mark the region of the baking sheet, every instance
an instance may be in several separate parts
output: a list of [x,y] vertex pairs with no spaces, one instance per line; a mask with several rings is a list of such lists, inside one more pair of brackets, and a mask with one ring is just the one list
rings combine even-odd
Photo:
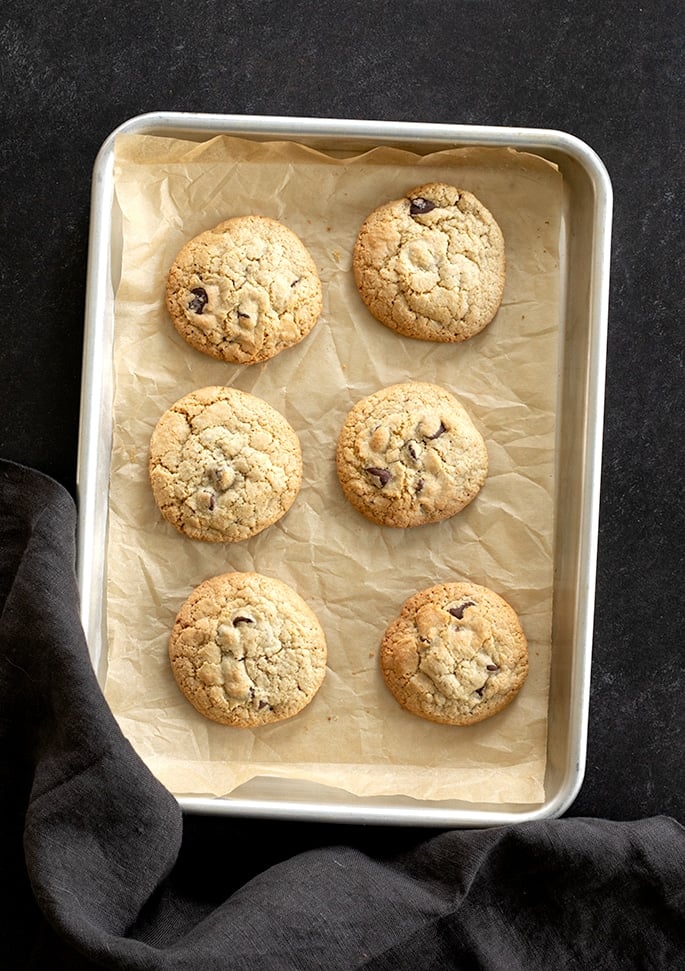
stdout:
[[[553,582],[554,482],[560,300],[563,181],[555,165],[524,152],[496,148],[448,150],[422,157],[394,149],[377,149],[349,159],[334,158],[291,143],[260,143],[224,135],[200,144],[172,138],[131,135],[117,138],[113,181],[122,216],[121,279],[116,293],[114,348],[114,415],[107,567],[108,658],[105,694],[124,731],[151,769],[176,794],[226,795],[255,775],[310,780],[363,796],[402,794],[421,800],[456,799],[481,803],[541,803],[544,795]],[[233,569],[255,569],[289,581],[317,612],[329,639],[329,672],[316,700],[297,718],[253,732],[207,724],[180,696],[167,669],[166,644],[175,613],[193,586],[209,575]],[[507,241],[508,272],[503,305],[493,324],[463,345],[434,345],[398,337],[370,318],[354,288],[350,267],[352,243],[365,215],[380,203],[433,178],[452,181],[476,193],[496,215]],[[305,480],[297,503],[282,521],[245,544],[218,546],[188,541],[160,519],[147,483],[147,444],[160,412],[188,391],[209,384],[231,384],[266,398],[292,422],[303,444]],[[239,366],[212,361],[185,345],[172,328],[163,306],[164,278],[176,252],[187,238],[229,216],[256,211],[281,220],[297,232],[313,253],[324,284],[324,314],[304,342],[263,365]],[[491,475],[479,498],[449,522],[401,532],[372,525],[345,503],[335,477],[334,442],[345,413],[358,398],[386,384],[413,377],[445,384],[466,405],[488,442]],[[378,670],[377,651],[383,629],[413,590],[461,577],[492,586],[517,608],[530,643],[531,676],[515,704],[492,720],[466,729],[432,725],[403,712],[387,693]]]

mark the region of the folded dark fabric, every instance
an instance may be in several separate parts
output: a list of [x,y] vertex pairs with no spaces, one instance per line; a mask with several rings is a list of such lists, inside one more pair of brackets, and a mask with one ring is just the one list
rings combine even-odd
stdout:
[[[176,800],[156,781],[122,735],[102,695],[90,662],[81,624],[74,566],[76,510],[70,495],[58,484],[31,469],[0,461],[0,726],[2,919],[0,968],[225,969],[413,969],[682,968],[685,951],[685,832],[678,821],[663,816],[629,822],[571,818],[484,829],[427,834],[385,833],[383,839],[340,840],[341,829],[316,830],[316,842],[290,855],[281,844],[271,855],[263,847],[284,837],[284,826],[256,820],[245,846],[245,823],[233,818],[184,821]],[[241,848],[255,859],[278,861],[252,870],[239,863]]]

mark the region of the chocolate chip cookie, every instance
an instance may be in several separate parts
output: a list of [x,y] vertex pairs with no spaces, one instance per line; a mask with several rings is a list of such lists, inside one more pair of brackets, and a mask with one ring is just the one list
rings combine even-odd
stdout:
[[322,310],[322,287],[313,258],[299,237],[290,229],[276,220],[258,215],[246,215],[229,219],[191,239],[179,252],[168,274],[166,293],[166,304],[176,330],[194,348],[217,359],[242,364],[261,362],[298,343],[312,330]]
[[154,498],[164,518],[189,538],[212,542],[237,542],[247,539],[275,523],[289,510],[299,491],[302,479],[302,454],[297,434],[283,415],[261,398],[231,387],[207,387],[195,391],[178,400],[162,415],[151,436],[149,462],[149,475]]
[[439,522],[453,516],[474,499],[487,478],[488,456],[485,442],[462,404],[446,388],[427,382],[402,382],[380,390],[356,403],[346,417],[339,435],[336,452],[337,473],[345,496],[356,509],[373,522],[385,526],[404,528]]
[[356,285],[365,304],[377,320],[398,333],[407,337],[436,342],[461,342],[483,330],[493,319],[501,303],[505,280],[505,251],[503,235],[493,215],[471,192],[443,183],[429,183],[411,189],[404,198],[385,203],[372,212],[363,223],[353,249],[353,271]]
[[504,599],[488,588],[468,582],[453,582],[441,584],[414,594],[403,605],[399,615],[388,627],[381,643],[380,662],[385,682],[398,703],[409,712],[433,722],[463,726],[479,722],[498,713],[512,702],[526,680],[528,669],[528,650],[527,641],[516,612]]
[[327,647],[324,632],[315,614],[298,593],[283,581],[256,573],[226,573],[207,579],[194,589],[179,611],[170,636],[169,656],[172,673],[183,695],[205,717],[216,722],[237,727],[257,727],[292,717],[306,707],[320,688],[326,673]]

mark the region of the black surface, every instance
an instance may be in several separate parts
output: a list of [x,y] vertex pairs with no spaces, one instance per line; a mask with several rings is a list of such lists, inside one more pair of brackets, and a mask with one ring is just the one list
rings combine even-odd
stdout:
[[[0,22],[1,186],[0,235],[0,455],[47,472],[74,493],[91,172],[98,148],[114,126],[139,113],[161,109],[543,127],[568,131],[586,141],[608,166],[615,197],[601,526],[588,759],[584,785],[569,814],[624,820],[662,813],[685,819],[684,730],[683,504],[682,489],[683,369],[683,6],[680,0],[570,3],[450,2],[264,3],[162,3],[137,0],[125,4],[4,0]],[[255,831],[277,834],[282,846],[327,838],[318,828],[254,823]],[[203,842],[218,821],[188,820],[187,839]]]

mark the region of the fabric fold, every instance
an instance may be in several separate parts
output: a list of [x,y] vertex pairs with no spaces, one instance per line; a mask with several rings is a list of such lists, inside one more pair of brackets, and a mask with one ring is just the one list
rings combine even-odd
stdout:
[[124,936],[172,866],[181,843],[182,817],[177,802],[141,763],[121,733],[103,697],[90,662],[80,619],[75,567],[76,508],[72,499],[57,482],[23,467],[4,462],[0,464],[0,535],[2,543],[0,638],[2,710],[10,713],[6,733],[14,735],[22,762],[22,774],[30,783],[24,819],[25,866],[35,899],[49,924],[61,934],[94,948],[109,935]]

